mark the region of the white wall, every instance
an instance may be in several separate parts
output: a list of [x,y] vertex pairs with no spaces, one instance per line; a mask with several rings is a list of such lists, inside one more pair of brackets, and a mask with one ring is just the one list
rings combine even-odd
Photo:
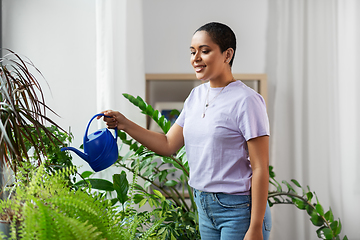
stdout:
[[[50,87],[51,92],[43,81],[43,90],[45,94],[45,100],[52,109],[59,114],[61,118],[51,117],[67,131],[70,126],[75,138],[72,146],[77,147],[81,144],[87,122],[96,111],[95,86],[95,55],[96,51],[95,44],[95,0],[34,0],[30,1],[24,0],[3,0],[3,46],[31,59],[37,68],[42,72]],[[87,167],[86,163],[75,157],[84,166],[83,171]]]
[[158,0],[143,0],[145,47],[145,69],[146,73],[194,73],[189,61],[190,57],[189,47],[192,35],[197,28],[208,22],[213,21],[223,22],[231,27],[237,36],[237,49],[233,67],[233,73],[264,73],[265,67],[265,52],[267,17],[267,0],[226,0],[222,1],[212,0],[184,0],[180,1]]

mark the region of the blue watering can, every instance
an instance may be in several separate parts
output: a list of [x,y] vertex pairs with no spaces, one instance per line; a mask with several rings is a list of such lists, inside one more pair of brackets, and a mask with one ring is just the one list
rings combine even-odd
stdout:
[[106,128],[101,129],[93,133],[88,136],[88,131],[90,124],[95,117],[101,116],[108,117],[103,114],[97,114],[92,117],[87,126],[84,137],[83,144],[84,149],[84,153],[75,148],[71,147],[65,147],[60,150],[62,151],[69,150],[73,151],[80,157],[86,161],[95,172],[101,171],[109,167],[117,161],[118,157],[117,134],[117,130],[115,127],[115,139],[111,132]]

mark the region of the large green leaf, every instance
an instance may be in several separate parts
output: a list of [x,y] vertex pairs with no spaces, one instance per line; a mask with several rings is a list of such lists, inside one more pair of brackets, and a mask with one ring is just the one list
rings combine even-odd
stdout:
[[324,239],[331,239],[335,236],[333,236],[333,232],[331,231],[332,230],[326,227],[322,227],[320,228],[316,231],[319,238]]
[[302,210],[304,210],[306,208],[307,204],[302,200],[297,198],[294,198],[292,199],[295,206]]
[[92,188],[94,189],[106,191],[114,191],[113,183],[110,182],[110,181],[103,179],[95,179],[91,178],[84,181],[85,180],[81,180],[75,183],[76,186],[82,186],[86,187],[88,186],[88,182],[90,183]]
[[163,185],[167,186],[171,186],[170,187],[177,185],[175,184],[178,184],[178,182],[174,180],[169,180]]
[[114,174],[113,177],[113,186],[115,190],[117,193],[117,197],[122,205],[123,204],[128,200],[127,192],[128,192],[129,185],[128,181],[126,177],[126,173],[123,171],[122,170],[121,174]]
[[317,205],[315,207],[317,212],[320,216],[324,216],[324,210],[321,204],[317,203],[319,204],[315,204]]
[[325,213],[325,218],[329,223],[330,221],[330,223],[334,221],[334,217],[331,209]]
[[94,172],[90,171],[84,171],[81,175],[81,177],[86,178],[90,177],[93,173],[94,175]]
[[322,216],[320,216],[316,214],[316,215],[314,214],[310,219],[312,223],[316,226],[321,226],[325,223],[324,222],[323,218],[320,217]]

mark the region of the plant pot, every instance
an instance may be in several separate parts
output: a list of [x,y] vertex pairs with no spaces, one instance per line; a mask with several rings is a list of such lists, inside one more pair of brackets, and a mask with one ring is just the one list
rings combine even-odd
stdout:
[[4,238],[5,240],[8,239],[10,236],[10,223],[6,221],[0,221],[0,232],[6,237]]

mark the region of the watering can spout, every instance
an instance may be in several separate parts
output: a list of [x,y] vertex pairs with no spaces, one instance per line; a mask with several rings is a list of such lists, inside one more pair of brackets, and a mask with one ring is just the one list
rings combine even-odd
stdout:
[[84,153],[73,147],[65,147],[60,149],[62,150],[60,151],[70,150],[74,152],[80,157],[86,161],[89,162],[90,158],[89,159],[89,155],[88,155],[85,153]]

